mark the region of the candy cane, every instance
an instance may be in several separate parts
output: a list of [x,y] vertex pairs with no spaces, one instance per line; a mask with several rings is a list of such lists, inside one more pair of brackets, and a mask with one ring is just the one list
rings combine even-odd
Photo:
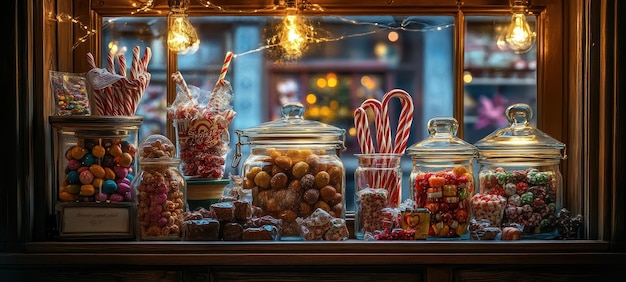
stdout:
[[135,46],[132,51],[132,59],[131,66],[130,79],[133,80],[137,79],[140,71],[140,67],[141,63],[139,56],[139,54],[140,50],[138,46]]
[[107,70],[111,73],[115,73],[114,61],[113,54],[112,52],[108,52],[107,57]]
[[229,51],[226,54],[220,73],[216,86],[219,85],[223,85],[225,77],[229,67],[231,61],[233,57],[233,53]]
[[91,53],[87,53],[87,62],[91,69],[93,69],[97,68],[94,57],[93,56]]
[[172,78],[176,84],[180,86],[183,90],[185,94],[186,94],[190,101],[193,101],[192,98],[191,92],[188,87],[184,78],[180,72],[181,71],[176,71],[176,72],[172,74]]
[[414,107],[412,98],[406,91],[399,89],[395,89],[386,93],[383,97],[382,105],[383,111],[382,115],[388,119],[389,118],[388,107],[389,101],[393,98],[398,98],[400,101],[402,106],[396,132],[395,141],[393,148],[391,152],[398,154],[403,154],[407,145],[413,118]]
[[366,110],[361,107],[354,110],[354,120],[355,128],[357,131],[357,139],[359,143],[361,148],[361,152],[364,154],[371,154],[375,153],[374,145],[372,140]]
[[119,71],[118,69],[118,74],[125,77],[126,75],[126,59],[124,54],[121,54],[117,56],[118,61],[118,65]]
[[368,99],[361,103],[361,107],[364,109],[371,109],[376,117],[376,141],[379,149],[379,153],[386,153],[388,145],[386,145],[391,143],[391,136],[389,130],[388,131],[389,126],[384,124],[387,123],[388,125],[388,119],[383,118],[382,113],[383,111],[381,102],[375,99]]

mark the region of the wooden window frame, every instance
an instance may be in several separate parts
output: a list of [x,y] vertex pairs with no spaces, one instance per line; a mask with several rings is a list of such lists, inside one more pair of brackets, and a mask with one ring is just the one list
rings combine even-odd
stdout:
[[[618,188],[624,181],[617,178],[617,165],[624,161],[616,142],[623,139],[616,128],[616,73],[609,71],[616,66],[612,61],[616,55],[613,38],[602,34],[615,32],[615,15],[611,14],[615,1],[569,0],[533,0],[531,9],[537,16],[537,75],[538,127],[547,134],[567,144],[567,159],[560,164],[564,179],[564,204],[571,210],[581,212],[585,219],[585,238],[606,241],[624,240],[624,228],[620,226],[624,217],[624,207],[620,208],[612,198],[623,199],[625,193]],[[464,20],[467,15],[504,14],[510,11],[508,1],[486,0],[427,0],[421,1],[401,0],[389,1],[361,0],[357,8],[352,1],[321,0],[314,2],[325,8],[325,12],[307,11],[303,13],[328,13],[348,15],[385,14],[400,14],[446,15],[455,17],[454,65],[455,73],[454,91],[455,101],[463,101],[463,82]],[[99,53],[99,36],[88,37],[86,42],[73,48],[71,44],[84,34],[84,30],[74,26],[58,24],[54,27],[46,26],[50,32],[41,36],[47,42],[56,42],[43,47],[42,53],[53,62],[42,68],[42,77],[51,69],[79,72],[87,71],[88,67],[84,55],[88,52],[94,53],[97,60],[103,55]],[[91,29],[102,30],[101,17],[128,16],[137,9],[130,6],[126,0],[92,1],[56,1],[56,6],[43,9],[71,11],[75,18],[89,19]],[[261,9],[272,5],[273,1],[217,0],[212,3],[229,7],[228,11]],[[191,16],[220,16],[241,14],[215,9],[210,9],[192,1],[189,11]],[[169,9],[165,1],[156,1],[151,10],[135,16],[149,16],[166,15]],[[463,103],[454,103],[454,117],[463,123]],[[176,69],[176,55],[171,53],[167,55],[169,73]],[[168,101],[174,100],[174,84],[168,86]],[[263,11],[259,15],[280,15],[281,11]],[[34,220],[31,224],[35,230],[33,238],[44,232],[34,227],[38,220]],[[49,188],[47,180],[34,180],[35,186],[44,185]],[[590,43],[601,42],[602,48],[591,48]],[[41,121],[44,133],[50,129],[47,123]],[[50,114],[44,106],[42,121]],[[46,171],[45,167],[36,166],[34,170]],[[45,203],[47,199],[38,199],[35,204]],[[47,92],[46,88],[42,86],[42,92]]]

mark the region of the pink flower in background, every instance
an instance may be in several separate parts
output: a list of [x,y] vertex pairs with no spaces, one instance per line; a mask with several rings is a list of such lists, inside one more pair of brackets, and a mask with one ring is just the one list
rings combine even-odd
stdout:
[[508,123],[505,115],[505,111],[508,100],[503,96],[499,94],[495,94],[492,100],[482,94],[479,99],[480,102],[478,110],[478,118],[475,124],[475,129],[481,129],[490,126],[498,127],[498,128],[506,126]]

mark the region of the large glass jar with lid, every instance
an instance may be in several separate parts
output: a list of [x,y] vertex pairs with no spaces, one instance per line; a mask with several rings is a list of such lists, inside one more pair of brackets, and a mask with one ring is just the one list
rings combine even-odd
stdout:
[[[481,220],[492,218],[494,224],[501,223],[501,228],[508,227],[516,227],[521,229],[521,239],[551,239],[557,236],[557,216],[562,204],[562,177],[559,167],[561,160],[565,159],[565,145],[544,133],[530,124],[533,116],[532,110],[528,104],[515,104],[508,107],[505,113],[510,126],[495,131],[474,144],[479,150],[478,162],[480,166],[478,177],[481,191],[472,198],[471,204],[474,218]],[[488,199],[496,200],[491,206],[484,205]],[[493,211],[497,211],[499,215],[490,215]]]
[[144,120],[139,116],[83,116],[50,116],[49,120],[53,130],[54,190],[52,198],[56,203],[58,237],[62,239],[135,239],[135,229],[133,221],[136,203],[135,194],[131,187],[131,182],[137,171],[136,155],[138,130]]
[[429,120],[427,126],[429,137],[407,148],[407,154],[411,156],[413,166],[409,179],[411,194],[417,208],[426,208],[430,213],[430,226],[428,232],[428,239],[469,239],[468,229],[470,218],[470,214],[468,202],[475,190],[475,184],[473,172],[473,164],[477,151],[476,147],[456,136],[459,124],[457,120],[452,117],[437,117]]
[[175,145],[167,138],[156,133],[145,138],[139,146],[139,162],[140,170],[131,185],[137,192],[137,224],[139,240],[181,240],[183,235],[181,231],[184,212],[188,211],[186,200],[186,182],[179,170],[180,161],[176,156]]
[[286,103],[282,109],[282,117],[277,120],[263,123],[256,127],[243,130],[235,130],[239,140],[236,145],[236,154],[233,160],[233,167],[237,167],[242,158],[241,149],[242,145],[249,145],[250,151],[241,168],[244,189],[251,189],[252,202],[255,212],[254,217],[272,217],[281,221],[281,240],[297,240],[302,239],[300,227],[296,219],[310,217],[315,210],[322,209],[335,218],[345,219],[345,169],[339,154],[344,148],[345,130],[326,124],[315,121],[305,120],[303,117],[305,109],[301,103]]

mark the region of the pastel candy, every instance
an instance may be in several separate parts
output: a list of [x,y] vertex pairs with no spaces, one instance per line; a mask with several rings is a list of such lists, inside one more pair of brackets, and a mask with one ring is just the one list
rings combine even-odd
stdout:
[[68,184],[76,184],[80,183],[79,174],[77,171],[70,171],[67,175],[66,179]]
[[70,201],[74,201],[78,199],[78,195],[77,194],[73,194],[66,192],[60,192],[59,197],[60,200],[66,202]]
[[101,188],[104,182],[104,179],[102,178],[94,178],[94,179],[91,184],[96,188]]
[[79,160],[83,158],[87,152],[87,151],[84,147],[80,146],[74,146],[71,150],[71,154],[72,158]]
[[85,170],[81,172],[79,176],[80,182],[83,184],[91,184],[94,178],[94,176],[89,170]]
[[95,188],[90,184],[85,184],[80,187],[80,191],[79,195],[82,196],[93,196],[95,193]]
[[102,186],[102,191],[108,194],[112,194],[116,192],[117,188],[117,183],[113,180],[108,179],[106,180],[105,180]]
[[71,170],[76,170],[81,167],[81,162],[75,159],[72,159],[68,161],[67,167]]
[[92,149],[92,153],[94,157],[99,158],[100,158],[104,157],[105,153],[106,152],[104,147],[100,145],[95,145]]
[[81,161],[84,166],[90,166],[94,164],[95,163],[95,159],[93,155],[90,153],[86,153],[81,160]]
[[98,193],[97,198],[99,201],[103,201],[102,202],[107,200],[108,199],[108,195],[105,193]]
[[117,184],[117,193],[123,194],[130,191],[131,186],[125,183],[121,183],[121,182]]
[[116,179],[116,181],[119,185],[119,183],[124,183],[130,185],[132,179],[130,179],[128,178],[133,176],[130,174],[128,174],[127,177],[123,178]]
[[115,166],[113,169],[115,173],[117,179],[118,178],[124,178],[126,177],[128,173],[128,169],[125,167],[119,166]]
[[82,185],[76,184],[70,184],[65,187],[65,191],[72,194],[78,194],[80,191],[80,186]]
[[105,179],[111,180],[115,179],[116,175],[112,168],[106,167],[105,170]]
[[132,156],[128,153],[122,153],[118,158],[118,164],[123,167],[127,167],[126,168],[131,166],[133,160]]
[[117,157],[119,156],[123,153],[121,147],[117,145],[114,145],[109,148],[109,154],[113,156],[113,157]]
[[132,194],[129,190],[129,192],[127,192],[123,194],[124,196],[124,200],[126,201],[130,201],[134,198],[132,198]]
[[89,171],[97,178],[104,178],[105,176],[105,171],[103,167],[97,164],[94,164],[89,167]]
[[116,193],[112,194],[109,198],[110,201],[115,202],[119,202],[124,201],[124,196],[123,196],[119,194]]

